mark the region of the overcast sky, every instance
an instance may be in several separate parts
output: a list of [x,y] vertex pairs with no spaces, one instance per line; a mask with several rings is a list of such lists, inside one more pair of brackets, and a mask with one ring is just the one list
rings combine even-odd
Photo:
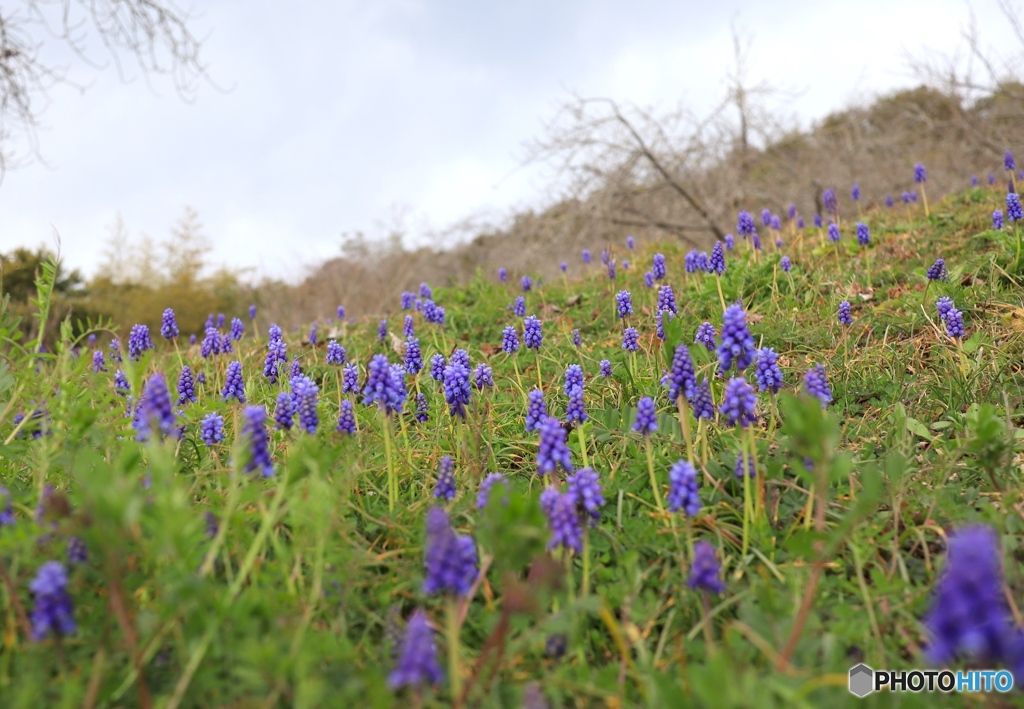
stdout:
[[[800,0],[744,2],[558,0],[506,2],[419,0],[344,2],[245,0],[201,0],[194,33],[206,37],[205,54],[213,78],[226,92],[203,85],[194,104],[181,102],[167,78],[123,83],[113,69],[98,73],[83,68],[71,76],[92,85],[84,94],[69,87],[54,88],[38,140],[45,162],[8,172],[0,189],[0,252],[18,245],[52,244],[58,231],[67,263],[90,274],[98,263],[112,223],[120,211],[131,236],[166,237],[187,204],[197,210],[215,249],[215,260],[292,280],[307,265],[338,254],[342,232],[380,233],[400,215],[413,239],[472,215],[500,216],[516,205],[542,205],[548,176],[538,169],[517,170],[525,142],[542,134],[542,123],[569,91],[670,108],[681,101],[701,112],[722,97],[731,56],[730,21],[753,37],[750,80],[766,79],[801,93],[784,107],[805,124],[866,95],[915,84],[904,60],[905,53],[954,52],[970,10],[964,0],[862,0],[856,4]],[[994,0],[975,0],[973,4],[984,39],[1006,55],[1016,49]]]

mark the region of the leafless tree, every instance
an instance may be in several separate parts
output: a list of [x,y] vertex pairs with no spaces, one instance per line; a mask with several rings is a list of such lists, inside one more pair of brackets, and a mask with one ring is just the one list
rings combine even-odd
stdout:
[[207,68],[201,57],[202,41],[192,33],[190,13],[175,6],[174,0],[21,0],[0,6],[0,168],[0,178],[6,168],[17,164],[18,154],[10,145],[16,139],[24,139],[29,146],[28,157],[38,156],[37,129],[52,87],[65,82],[85,89],[72,79],[67,57],[98,70],[113,62],[123,80],[130,80],[128,62],[133,63],[142,75],[166,74],[172,77],[175,88],[184,100],[193,101],[200,80],[207,78]]

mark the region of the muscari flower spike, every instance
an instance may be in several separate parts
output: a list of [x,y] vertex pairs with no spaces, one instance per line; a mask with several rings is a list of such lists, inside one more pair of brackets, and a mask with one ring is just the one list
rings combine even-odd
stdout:
[[195,392],[195,387],[193,375],[191,368],[187,365],[183,365],[182,369],[179,376],[177,386],[178,395],[177,405],[180,406],[190,402],[194,403],[198,401]]
[[720,568],[712,545],[706,541],[700,540],[694,544],[694,556],[691,566],[691,572],[687,584],[692,588],[705,590],[718,595],[725,590],[724,584],[719,577]]
[[674,314],[678,314],[678,308],[673,289],[670,284],[665,284],[659,287],[658,292],[657,311],[668,310]]
[[445,455],[440,461],[437,475],[435,488],[433,492],[434,497],[440,499],[450,500],[454,499],[456,491],[455,486],[455,481],[454,464],[451,456]]
[[357,431],[356,426],[355,416],[352,404],[348,399],[343,399],[340,405],[338,422],[336,427],[336,431],[351,435],[355,435]]
[[950,338],[957,339],[962,338],[965,333],[963,322],[963,313],[952,306],[944,319],[946,324],[947,334]]
[[1002,210],[995,209],[992,214],[992,228],[995,230],[999,230],[1003,229],[1004,225],[1004,218]]
[[[499,473],[490,473],[484,479],[480,485],[476,502],[476,509],[483,509],[489,502],[491,491],[496,484],[501,483],[507,490],[508,484],[503,474]],[[507,496],[503,501],[507,504],[508,501]]]
[[831,242],[835,243],[840,241],[841,237],[840,230],[838,226],[835,222],[831,222],[828,227],[828,237]]
[[493,375],[492,368],[488,365],[484,363],[479,363],[474,371],[474,380],[477,390],[482,391],[485,387],[490,388],[494,387]]
[[514,326],[509,325],[504,328],[502,335],[502,350],[508,354],[512,354],[518,351],[519,347],[519,340],[516,330]]
[[870,236],[870,231],[867,225],[862,222],[857,222],[856,227],[856,237],[859,245],[866,246],[870,244],[871,237]]
[[804,387],[807,393],[819,399],[823,410],[832,400],[832,395],[823,364],[818,363],[804,374]]
[[423,365],[419,339],[414,337],[410,337],[405,344],[406,349],[404,362],[405,370],[408,374],[415,375],[422,369]]
[[631,295],[628,290],[621,290],[616,295],[616,304],[617,314],[619,318],[624,318],[634,313],[633,309]]
[[527,349],[532,349],[539,350],[543,341],[542,322],[532,315],[525,318],[524,323],[524,343]]
[[446,401],[449,405],[451,416],[459,416],[466,419],[466,407],[470,401],[471,391],[469,378],[470,374],[469,368],[465,366],[453,356],[444,371],[443,387]]
[[944,296],[939,298],[936,304],[939,316],[944,322],[948,314],[954,307],[954,301],[948,297]]
[[74,612],[71,598],[67,591],[68,577],[63,565],[56,561],[48,561],[41,565],[29,586],[34,598],[34,606],[31,614],[32,640],[41,641],[52,633],[62,638],[74,634],[77,628],[74,618]]
[[347,364],[343,366],[342,389],[342,393],[358,393],[358,365],[353,362]]
[[430,360],[430,374],[432,379],[436,381],[443,381],[443,375],[446,364],[444,356],[439,353],[435,353]]
[[232,318],[230,326],[230,340],[237,341],[241,340],[244,334],[245,327],[242,321],[238,317]]
[[717,334],[713,326],[710,322],[705,322],[698,327],[694,343],[704,345],[709,352],[714,352],[716,349],[716,338]]
[[763,348],[757,351],[754,365],[759,391],[769,391],[773,394],[777,393],[783,382],[783,375],[777,363],[778,353],[772,348]]
[[639,349],[638,340],[639,335],[637,330],[633,327],[624,328],[621,348],[634,353]]
[[532,280],[529,275],[524,275],[521,280],[521,286],[524,292],[528,292],[532,289]]
[[667,273],[665,258],[663,254],[658,253],[653,256],[652,263],[652,270],[655,280],[662,280],[666,277]]
[[539,429],[538,470],[540,474],[554,474],[560,465],[566,472],[571,473],[574,469],[571,458],[571,453],[566,443],[566,433],[557,418],[549,416],[542,420]]
[[208,447],[223,442],[224,438],[223,425],[223,419],[218,413],[214,412],[204,417],[200,423],[200,432],[202,440]]
[[718,348],[719,362],[719,373],[723,376],[729,371],[734,362],[738,371],[742,371],[752,364],[755,353],[754,340],[746,325],[746,314],[742,306],[737,303],[728,307],[723,316],[723,324],[720,343]]
[[317,402],[318,387],[313,380],[306,376],[302,376],[292,380],[291,384],[293,397],[300,428],[311,434],[315,434],[319,421],[317,407]]
[[649,435],[658,429],[656,410],[654,400],[650,397],[642,397],[637,404],[637,415],[631,429],[638,432],[645,436]]
[[926,276],[928,280],[948,280],[949,275],[945,265],[944,259],[938,258],[932,266],[927,271]]
[[179,329],[176,320],[174,310],[171,308],[166,308],[162,315],[161,334],[165,339],[171,339],[177,337],[179,334]]
[[417,688],[426,684],[439,685],[444,675],[438,661],[434,632],[430,626],[425,613],[422,609],[417,609],[411,616],[407,625],[396,667],[388,676],[388,687],[394,691],[407,687]]
[[605,503],[598,475],[591,467],[581,469],[566,478],[567,492],[575,498],[576,502],[577,513],[581,519],[588,517],[592,526],[600,517],[600,509]]
[[345,348],[339,344],[336,340],[330,340],[327,344],[327,348],[326,363],[330,365],[342,365],[346,362],[347,354]]
[[708,379],[705,377],[701,383],[695,388],[693,397],[690,402],[695,419],[699,422],[702,418],[710,420],[714,418],[715,412]]
[[716,241],[713,247],[709,262],[709,271],[719,275],[725,272],[726,268],[726,264],[724,254],[723,245],[721,241]]
[[662,385],[668,389],[668,400],[674,403],[678,401],[680,397],[684,397],[688,400],[693,396],[696,380],[694,366],[688,350],[685,344],[680,344],[675,348],[669,371],[664,374],[661,381]]
[[448,515],[441,507],[435,506],[428,511],[426,519],[425,566],[425,579],[421,590],[427,595],[438,593],[449,593],[456,596],[466,596],[477,576],[477,557],[475,545],[471,537],[458,534],[451,528]]
[[733,377],[727,384],[719,411],[726,418],[728,425],[745,427],[756,422],[756,410],[757,398],[752,388],[743,377]]
[[163,374],[157,372],[150,377],[145,386],[137,408],[137,440],[142,441],[148,440],[150,432],[155,431],[161,435],[166,436],[174,432],[175,417],[172,407],[170,394]]
[[600,361],[599,366],[600,375],[603,377],[608,377],[612,376],[612,366],[610,361],[606,359]]
[[1024,220],[1024,209],[1022,207],[1019,195],[1011,192],[1007,194],[1006,201],[1006,216],[1007,220],[1012,222]]
[[917,163],[914,168],[914,179],[915,183],[922,183],[926,182],[927,178],[927,174],[924,165],[921,163]]
[[525,298],[522,296],[517,296],[515,299],[511,308],[513,310],[513,314],[517,317],[524,317],[526,312],[525,307]]
[[580,332],[578,328],[577,329],[573,329],[572,334],[572,339],[574,346],[578,347],[582,346],[582,341]]
[[756,474],[753,457],[748,455],[746,456],[742,451],[737,454],[736,462],[734,468],[734,478],[742,480],[744,472],[744,461],[746,462],[747,474],[749,478],[754,478]]
[[242,367],[241,362],[236,360],[230,363],[227,368],[225,376],[225,384],[221,393],[224,400],[228,401],[233,398],[240,403],[245,403],[246,399],[244,390],[245,386],[242,371]]
[[849,302],[844,300],[838,305],[838,319],[841,325],[851,325],[853,321],[851,311],[851,306]]
[[97,350],[93,352],[92,361],[92,369],[94,373],[105,373],[108,371],[106,367],[105,358],[102,350]]
[[672,512],[683,510],[688,517],[693,517],[699,512],[701,505],[698,488],[696,470],[692,464],[684,460],[679,460],[669,469],[669,490],[667,498],[668,511]]
[[783,271],[787,273],[790,271],[792,266],[790,258],[787,256],[783,256],[780,261],[780,266]]

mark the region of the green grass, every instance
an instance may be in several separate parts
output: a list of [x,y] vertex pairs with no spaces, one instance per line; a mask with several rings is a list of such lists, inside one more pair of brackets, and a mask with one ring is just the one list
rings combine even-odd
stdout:
[[[318,433],[272,431],[275,478],[244,475],[245,447],[236,437],[242,410],[218,396],[228,361],[242,360],[249,402],[272,407],[280,388],[262,377],[267,323],[257,320],[233,353],[203,361],[198,346],[176,349],[153,332],[157,350],[123,365],[135,394],[156,370],[175,383],[183,360],[208,377],[197,404],[184,405],[184,438],[138,444],[110,373],[92,374],[90,352],[65,326],[52,354],[33,356],[5,307],[0,327],[6,365],[0,368],[0,482],[9,490],[17,523],[0,528],[0,704],[6,707],[221,707],[451,705],[450,684],[396,695],[386,685],[402,620],[422,606],[435,626],[440,663],[446,668],[445,599],[422,595],[424,522],[441,456],[455,458],[459,494],[446,507],[460,532],[473,535],[484,574],[458,609],[461,676],[467,706],[520,706],[526,685],[536,682],[551,706],[934,706],[935,696],[880,695],[857,701],[846,690],[846,671],[860,660],[876,668],[924,667],[925,617],[950,530],[969,521],[988,522],[1002,535],[1009,599],[1022,598],[1024,503],[1019,442],[1024,415],[1024,263],[1017,263],[1013,230],[987,230],[1001,193],[978,188],[935,203],[927,220],[920,207],[865,214],[874,243],[858,248],[847,217],[838,251],[811,228],[780,253],[770,244],[754,263],[740,239],[720,285],[727,303],[741,298],[758,345],[777,349],[786,381],[776,424],[764,393],[752,434],[765,500],[744,541],[744,489],[732,474],[742,435],[720,421],[702,427],[693,462],[700,468],[702,509],[694,519],[657,513],[644,440],[630,429],[639,397],[656,398],[659,430],[650,439],[654,474],[664,500],[670,465],[688,454],[678,416],[658,381],[677,343],[685,343],[720,404],[724,381],[715,378],[716,359],[692,339],[702,321],[721,327],[721,306],[713,276],[686,273],[678,245],[661,244],[680,309],[663,343],[655,337],[655,294],[642,280],[654,251],[613,253],[632,264],[609,282],[599,264],[526,293],[527,312],[544,320],[543,348],[510,357],[500,351],[502,327],[522,324],[508,308],[520,289],[480,276],[464,288],[434,291],[449,320],[443,329],[415,318],[424,358],[460,347],[494,368],[495,389],[476,392],[464,423],[449,416],[440,386],[424,371],[410,379],[405,413],[389,423],[398,496],[390,513],[384,415],[356,401],[358,436],[336,434],[342,372],[294,331],[287,334],[288,348],[320,386]],[[563,372],[573,362],[585,369],[588,422],[567,437],[576,466],[582,466],[581,441],[605,491],[601,521],[588,532],[588,579],[579,554],[544,553],[549,531],[536,499],[547,482],[536,475],[537,435],[524,431],[525,393],[542,381],[550,414],[564,415]],[[89,561],[68,566],[78,632],[68,637],[31,641],[29,583],[43,561],[64,560],[71,535],[85,540]],[[706,599],[688,586],[690,537],[715,545],[727,591]],[[389,339],[378,343],[375,321],[343,325],[335,334],[362,372],[375,352],[401,362]],[[631,290],[642,349],[633,364],[620,347],[622,323],[614,317],[614,292]],[[835,402],[826,410],[798,392],[803,372],[820,361],[827,370]],[[960,344],[947,337],[934,308],[939,296],[950,295],[964,314],[967,335]],[[486,510],[475,509],[479,480],[496,470],[511,481],[507,505],[496,494]],[[226,419],[226,443],[208,448],[199,437],[198,421],[213,410]],[[941,255],[952,277],[925,290],[925,269]],[[431,421],[420,425],[413,417],[416,391],[428,397]],[[853,303],[853,326],[840,327],[835,310],[843,298]],[[565,655],[545,653],[549,638],[565,635]],[[46,485],[55,488],[39,522],[35,508]],[[216,538],[205,535],[207,512],[220,522]],[[43,272],[39,310],[46,312],[49,285]],[[603,358],[613,361],[613,378],[597,376]],[[777,266],[782,252],[794,260],[789,276]],[[399,334],[403,315],[395,310],[389,328]],[[29,435],[43,421],[47,435]]]

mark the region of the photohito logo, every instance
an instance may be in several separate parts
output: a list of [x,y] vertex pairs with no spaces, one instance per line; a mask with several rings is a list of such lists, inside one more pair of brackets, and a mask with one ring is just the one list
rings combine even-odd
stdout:
[[1014,676],[1007,670],[981,670],[960,671],[940,670],[874,670],[861,662],[849,670],[849,691],[857,697],[862,698],[875,691],[885,690],[896,692],[932,692],[936,691],[946,693],[957,692],[966,693],[995,692],[1005,693],[1011,691],[1014,685]]

